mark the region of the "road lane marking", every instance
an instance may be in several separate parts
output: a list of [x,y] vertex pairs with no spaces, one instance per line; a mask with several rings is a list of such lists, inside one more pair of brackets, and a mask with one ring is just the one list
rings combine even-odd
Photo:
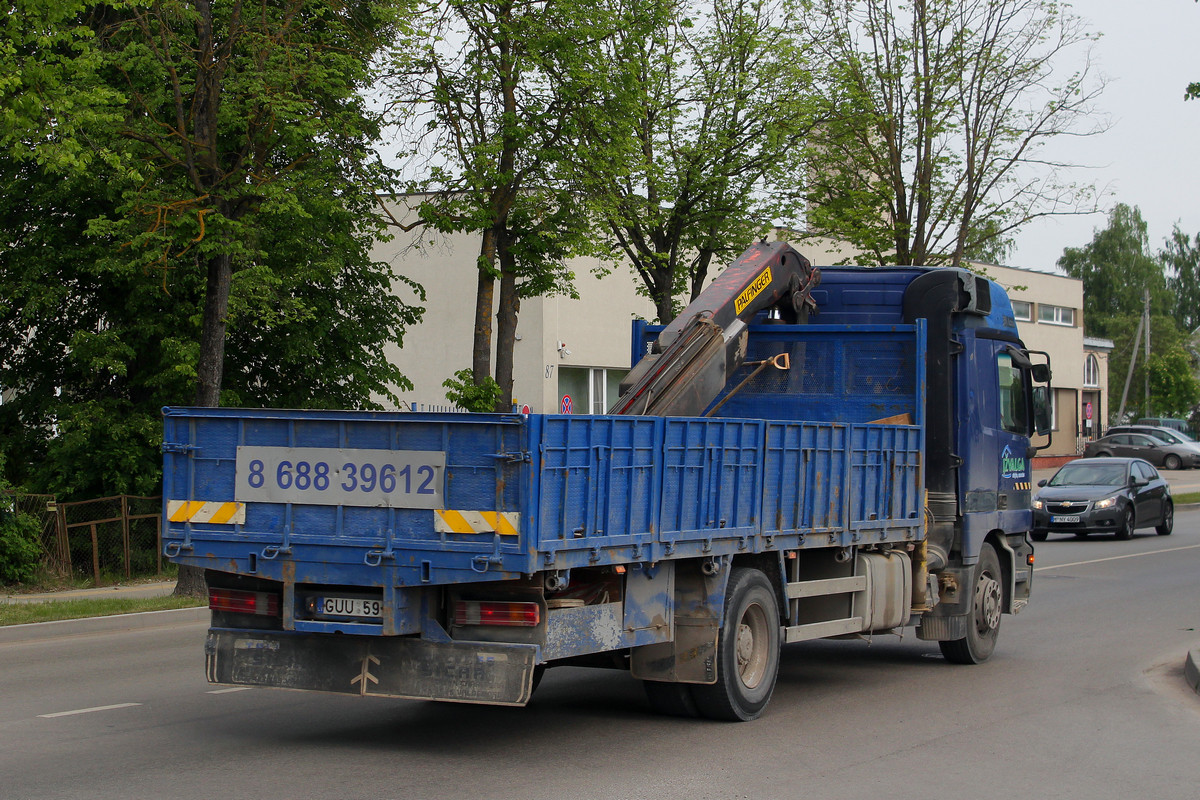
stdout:
[[1200,548],[1200,544],[1168,548],[1095,559],[1041,567],[1035,567],[1034,572],[1039,572],[1049,570],[1100,563],[1104,562],[1180,551]]
[[220,694],[238,692],[249,690],[254,687],[242,686],[240,687],[225,688],[221,689],[207,691],[208,694]]
[[54,718],[103,711],[119,709],[143,705],[141,703],[124,703],[59,712],[47,714],[39,715],[39,718]]

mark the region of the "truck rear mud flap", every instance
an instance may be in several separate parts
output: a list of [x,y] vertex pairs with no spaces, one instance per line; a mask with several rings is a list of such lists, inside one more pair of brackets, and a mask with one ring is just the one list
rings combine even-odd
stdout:
[[525,705],[531,694],[538,647],[529,645],[450,641],[441,642],[405,637],[370,637],[211,629],[206,642],[207,678],[212,683],[334,692],[350,694],[504,705]]

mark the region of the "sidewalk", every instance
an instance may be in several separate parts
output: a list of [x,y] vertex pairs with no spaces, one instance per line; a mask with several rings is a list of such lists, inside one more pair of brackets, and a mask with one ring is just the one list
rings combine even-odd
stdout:
[[175,580],[112,586],[86,589],[74,589],[40,593],[17,594],[9,593],[0,594],[0,603],[30,603],[52,601],[63,601],[81,599],[99,599],[113,597],[134,598],[157,597],[167,596],[173,593],[176,584]]

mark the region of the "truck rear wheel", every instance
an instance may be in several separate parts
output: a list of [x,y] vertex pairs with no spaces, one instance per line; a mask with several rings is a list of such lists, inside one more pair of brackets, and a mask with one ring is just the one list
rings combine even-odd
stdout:
[[1003,606],[1003,574],[994,547],[988,542],[981,547],[980,556],[973,572],[972,591],[972,608],[968,621],[967,635],[961,639],[939,642],[942,654],[949,662],[961,664],[977,664],[986,661],[993,653],[998,635]]
[[734,569],[726,593],[722,628],[718,637],[717,658],[717,682],[711,685],[691,685],[691,694],[701,715],[709,718],[732,721],[747,721],[757,718],[765,708],[773,692],[779,667],[781,640],[781,628],[777,598],[771,582],[761,571],[754,569]]

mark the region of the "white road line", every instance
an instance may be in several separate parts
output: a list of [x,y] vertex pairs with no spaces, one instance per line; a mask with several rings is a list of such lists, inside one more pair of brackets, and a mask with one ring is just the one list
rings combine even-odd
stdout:
[[40,715],[39,718],[54,718],[103,711],[119,709],[143,705],[139,703],[122,703],[111,705],[73,710]]
[[208,694],[221,694],[245,691],[249,690],[254,687],[243,686],[236,687],[207,691]]
[[1200,544],[1171,548],[1167,548],[1122,555],[1041,567],[1035,567],[1034,572],[1038,572],[1077,566],[1093,564],[1110,561],[1133,558],[1200,548]]

